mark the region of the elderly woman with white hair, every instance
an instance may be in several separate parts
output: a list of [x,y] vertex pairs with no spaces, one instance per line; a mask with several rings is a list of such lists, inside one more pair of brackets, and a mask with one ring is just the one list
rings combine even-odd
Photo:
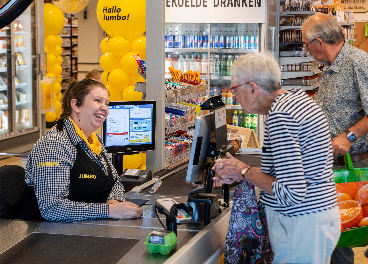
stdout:
[[232,76],[231,89],[242,108],[243,112],[266,115],[264,138],[264,144],[262,150],[262,164],[260,168],[250,166],[227,154],[227,158],[217,162],[213,168],[219,176],[214,179],[226,184],[246,181],[261,189],[260,200],[265,207],[269,232],[269,236],[274,257],[273,263],[328,263],[332,253],[340,237],[340,217],[332,171],[333,158],[328,123],[320,107],[300,88],[287,91],[282,90],[280,86],[281,73],[279,66],[268,54],[251,54],[242,56],[231,67]]

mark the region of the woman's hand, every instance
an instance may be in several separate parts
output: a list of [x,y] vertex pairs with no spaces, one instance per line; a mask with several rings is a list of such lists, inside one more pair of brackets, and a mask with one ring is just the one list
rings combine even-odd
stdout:
[[216,162],[215,165],[211,168],[221,177],[216,177],[212,178],[216,181],[220,181],[222,183],[227,184],[231,184],[234,182],[239,182],[244,180],[244,179],[241,174],[242,170],[245,168],[249,168],[250,166],[244,163],[233,157],[230,153],[226,153],[226,155],[228,159],[223,159]]
[[108,217],[111,218],[123,219],[130,218],[138,218],[142,217],[143,213],[143,212],[139,206],[133,203],[129,202],[120,202],[116,200],[110,200],[106,203],[109,204],[109,212]]

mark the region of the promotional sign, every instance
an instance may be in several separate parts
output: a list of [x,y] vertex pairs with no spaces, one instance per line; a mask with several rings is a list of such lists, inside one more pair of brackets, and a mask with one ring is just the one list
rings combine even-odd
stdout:
[[266,0],[165,0],[165,22],[170,23],[246,23],[265,23]]

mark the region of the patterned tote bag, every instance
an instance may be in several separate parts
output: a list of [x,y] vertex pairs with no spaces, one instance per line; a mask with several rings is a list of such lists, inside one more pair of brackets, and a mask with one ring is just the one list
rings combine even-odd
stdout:
[[234,194],[233,203],[226,240],[224,259],[224,263],[238,264],[241,259],[242,250],[253,241],[257,239],[259,243],[258,247],[252,250],[250,261],[251,264],[266,263],[272,263],[273,255],[268,236],[268,228],[264,206],[260,203],[257,204],[257,200],[254,185],[244,180],[237,188]]

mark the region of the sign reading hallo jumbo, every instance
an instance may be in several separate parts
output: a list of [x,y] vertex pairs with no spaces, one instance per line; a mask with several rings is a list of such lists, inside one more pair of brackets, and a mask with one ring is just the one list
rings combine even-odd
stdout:
[[142,35],[145,31],[146,27],[146,0],[99,0],[97,6],[97,14],[98,20],[102,28],[105,32],[111,36],[122,36],[130,41],[135,38]]

